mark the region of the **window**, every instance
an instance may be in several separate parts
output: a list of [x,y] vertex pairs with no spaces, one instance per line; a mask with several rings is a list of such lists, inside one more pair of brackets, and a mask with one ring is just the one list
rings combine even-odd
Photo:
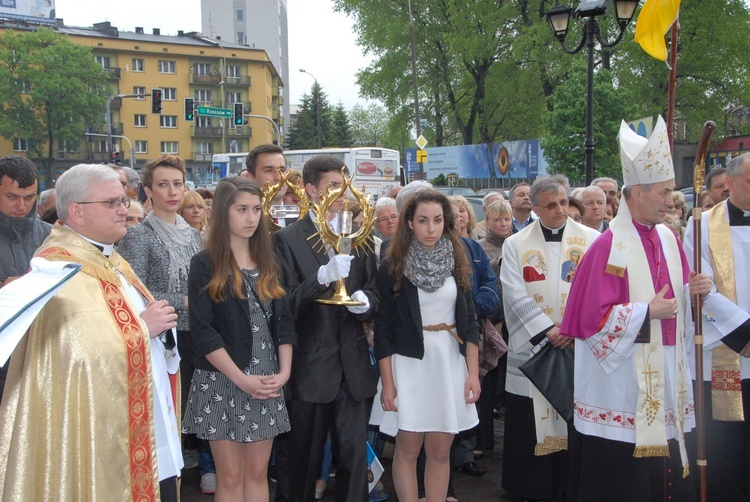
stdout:
[[173,74],[176,73],[175,68],[175,61],[165,60],[158,60],[158,73],[169,73]]
[[197,127],[202,128],[211,127],[212,125],[212,119],[211,117],[203,116],[197,116],[196,128]]
[[[107,145],[107,141],[105,140],[96,140],[92,145],[95,152],[100,153],[107,152],[108,150]],[[114,149],[117,150],[117,148]]]
[[27,140],[19,138],[14,138],[13,141],[13,151],[24,152],[28,150]]
[[212,144],[209,142],[197,142],[195,145],[197,154],[211,154],[212,152]]
[[236,21],[243,21],[244,19],[244,10],[236,10]]
[[177,116],[161,115],[160,118],[160,126],[164,128],[176,128],[177,126]]
[[144,87],[134,86],[133,89],[133,94],[144,96],[139,98],[135,98],[135,99],[144,100],[146,96],[146,88]]
[[178,154],[178,141],[161,141],[161,154]]
[[230,143],[229,148],[229,153],[239,153],[240,151],[240,146],[241,146],[236,140],[232,140]]
[[234,65],[227,65],[226,68],[226,74],[228,78],[240,78],[241,76],[241,70],[240,66]]
[[144,114],[137,114],[135,115],[134,116],[134,123],[135,127],[146,127],[146,115]]
[[194,74],[197,75],[211,75],[211,64],[209,63],[195,63],[194,66]]
[[242,102],[241,96],[241,92],[227,92],[226,94],[227,104],[231,104],[239,102]]
[[144,153],[142,154],[148,153],[147,143],[149,142],[141,140],[136,140],[135,145],[135,152],[138,153]]
[[195,93],[195,100],[200,103],[211,103],[212,101],[212,91],[210,90],[197,90]]
[[95,56],[95,59],[96,63],[100,65],[103,69],[108,70],[110,67],[110,57],[106,56]]
[[132,71],[137,72],[144,72],[144,59],[134,58],[132,60]]
[[241,45],[245,43],[245,37],[244,32],[239,31],[238,33],[237,31],[237,43]]
[[174,101],[177,99],[176,96],[176,88],[163,88],[163,100]]

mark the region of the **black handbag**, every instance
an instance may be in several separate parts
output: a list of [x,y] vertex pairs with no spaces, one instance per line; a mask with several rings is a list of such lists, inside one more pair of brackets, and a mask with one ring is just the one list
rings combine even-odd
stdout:
[[541,393],[567,423],[572,423],[573,418],[574,356],[574,346],[569,345],[562,349],[555,348],[551,343],[547,343],[534,355],[519,367],[521,371]]

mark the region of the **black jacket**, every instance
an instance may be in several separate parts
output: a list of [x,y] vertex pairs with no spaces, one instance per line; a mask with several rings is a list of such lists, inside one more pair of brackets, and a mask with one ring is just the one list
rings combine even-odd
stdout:
[[[378,360],[396,354],[421,359],[424,355],[423,324],[419,305],[418,290],[406,277],[402,278],[401,290],[399,296],[393,297],[393,284],[388,270],[389,264],[384,260],[378,269],[377,282],[381,300],[381,304],[375,324],[375,355]],[[459,287],[456,302],[455,318],[457,335],[464,343],[460,345],[460,351],[465,356],[467,343],[478,344],[479,332],[471,291],[464,292]]]
[[[248,295],[252,298],[252,293],[248,293],[243,283],[243,289],[246,299],[237,298],[232,291],[231,279],[224,288],[224,302],[213,302],[206,288],[212,278],[213,270],[207,249],[193,256],[189,272],[188,287],[190,330],[193,346],[194,366],[201,369],[218,371],[206,358],[205,355],[224,347],[234,363],[242,370],[249,365],[252,355],[252,335]],[[297,336],[294,330],[293,320],[287,302],[283,300],[273,300],[273,315],[270,321],[271,333],[277,352],[280,344],[289,344],[296,345]]]
[[317,231],[309,215],[273,234],[273,242],[281,264],[291,310],[294,317],[298,340],[289,385],[293,399],[316,403],[328,403],[333,402],[344,380],[354,400],[360,401],[375,395],[377,380],[371,367],[367,341],[362,322],[371,322],[380,302],[376,290],[376,261],[373,253],[357,255],[355,251],[349,275],[345,281],[349,295],[360,289],[369,297],[370,309],[363,315],[354,315],[343,306],[329,305],[314,302],[317,297],[330,297],[333,293],[335,284],[325,286],[318,283],[317,274],[319,267],[328,263],[329,259],[327,252],[318,252],[312,247],[318,238],[307,239]]

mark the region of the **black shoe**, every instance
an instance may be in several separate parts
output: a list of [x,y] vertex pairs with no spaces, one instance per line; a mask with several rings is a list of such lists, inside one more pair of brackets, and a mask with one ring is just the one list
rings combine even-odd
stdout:
[[475,462],[474,461],[470,461],[456,468],[457,471],[470,476],[475,477],[479,477],[485,474],[486,471]]

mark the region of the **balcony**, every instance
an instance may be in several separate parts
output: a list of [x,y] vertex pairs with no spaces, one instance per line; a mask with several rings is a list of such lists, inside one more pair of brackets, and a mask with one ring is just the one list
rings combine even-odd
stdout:
[[238,77],[227,77],[225,80],[225,84],[228,86],[238,86],[247,87],[251,86],[251,76],[240,76]]
[[194,161],[199,162],[211,162],[213,154],[211,153],[201,153],[193,152],[192,157]]
[[251,137],[252,135],[252,127],[240,127],[238,128],[228,128],[228,136],[232,136]]
[[190,82],[193,84],[219,84],[222,79],[220,73],[216,73],[212,72],[211,74],[199,74],[191,73],[191,78]]
[[92,157],[94,161],[99,162],[110,162],[111,160],[111,154],[107,152],[92,152]]
[[213,107],[222,108],[224,104],[220,101],[199,101],[196,99],[194,103],[195,108],[197,113],[197,108],[200,107]]
[[[111,134],[114,135],[123,135],[123,123],[117,123],[113,122],[111,125],[112,129]],[[92,131],[93,133],[107,135],[106,124],[105,126],[96,128]],[[91,136],[94,138],[101,138],[101,136]]]
[[120,79],[121,77],[121,69],[119,68],[109,67],[111,68],[106,68],[104,69],[107,74],[109,79]]
[[222,136],[222,127],[193,127],[191,133],[192,131],[192,136],[201,137],[218,137]]

